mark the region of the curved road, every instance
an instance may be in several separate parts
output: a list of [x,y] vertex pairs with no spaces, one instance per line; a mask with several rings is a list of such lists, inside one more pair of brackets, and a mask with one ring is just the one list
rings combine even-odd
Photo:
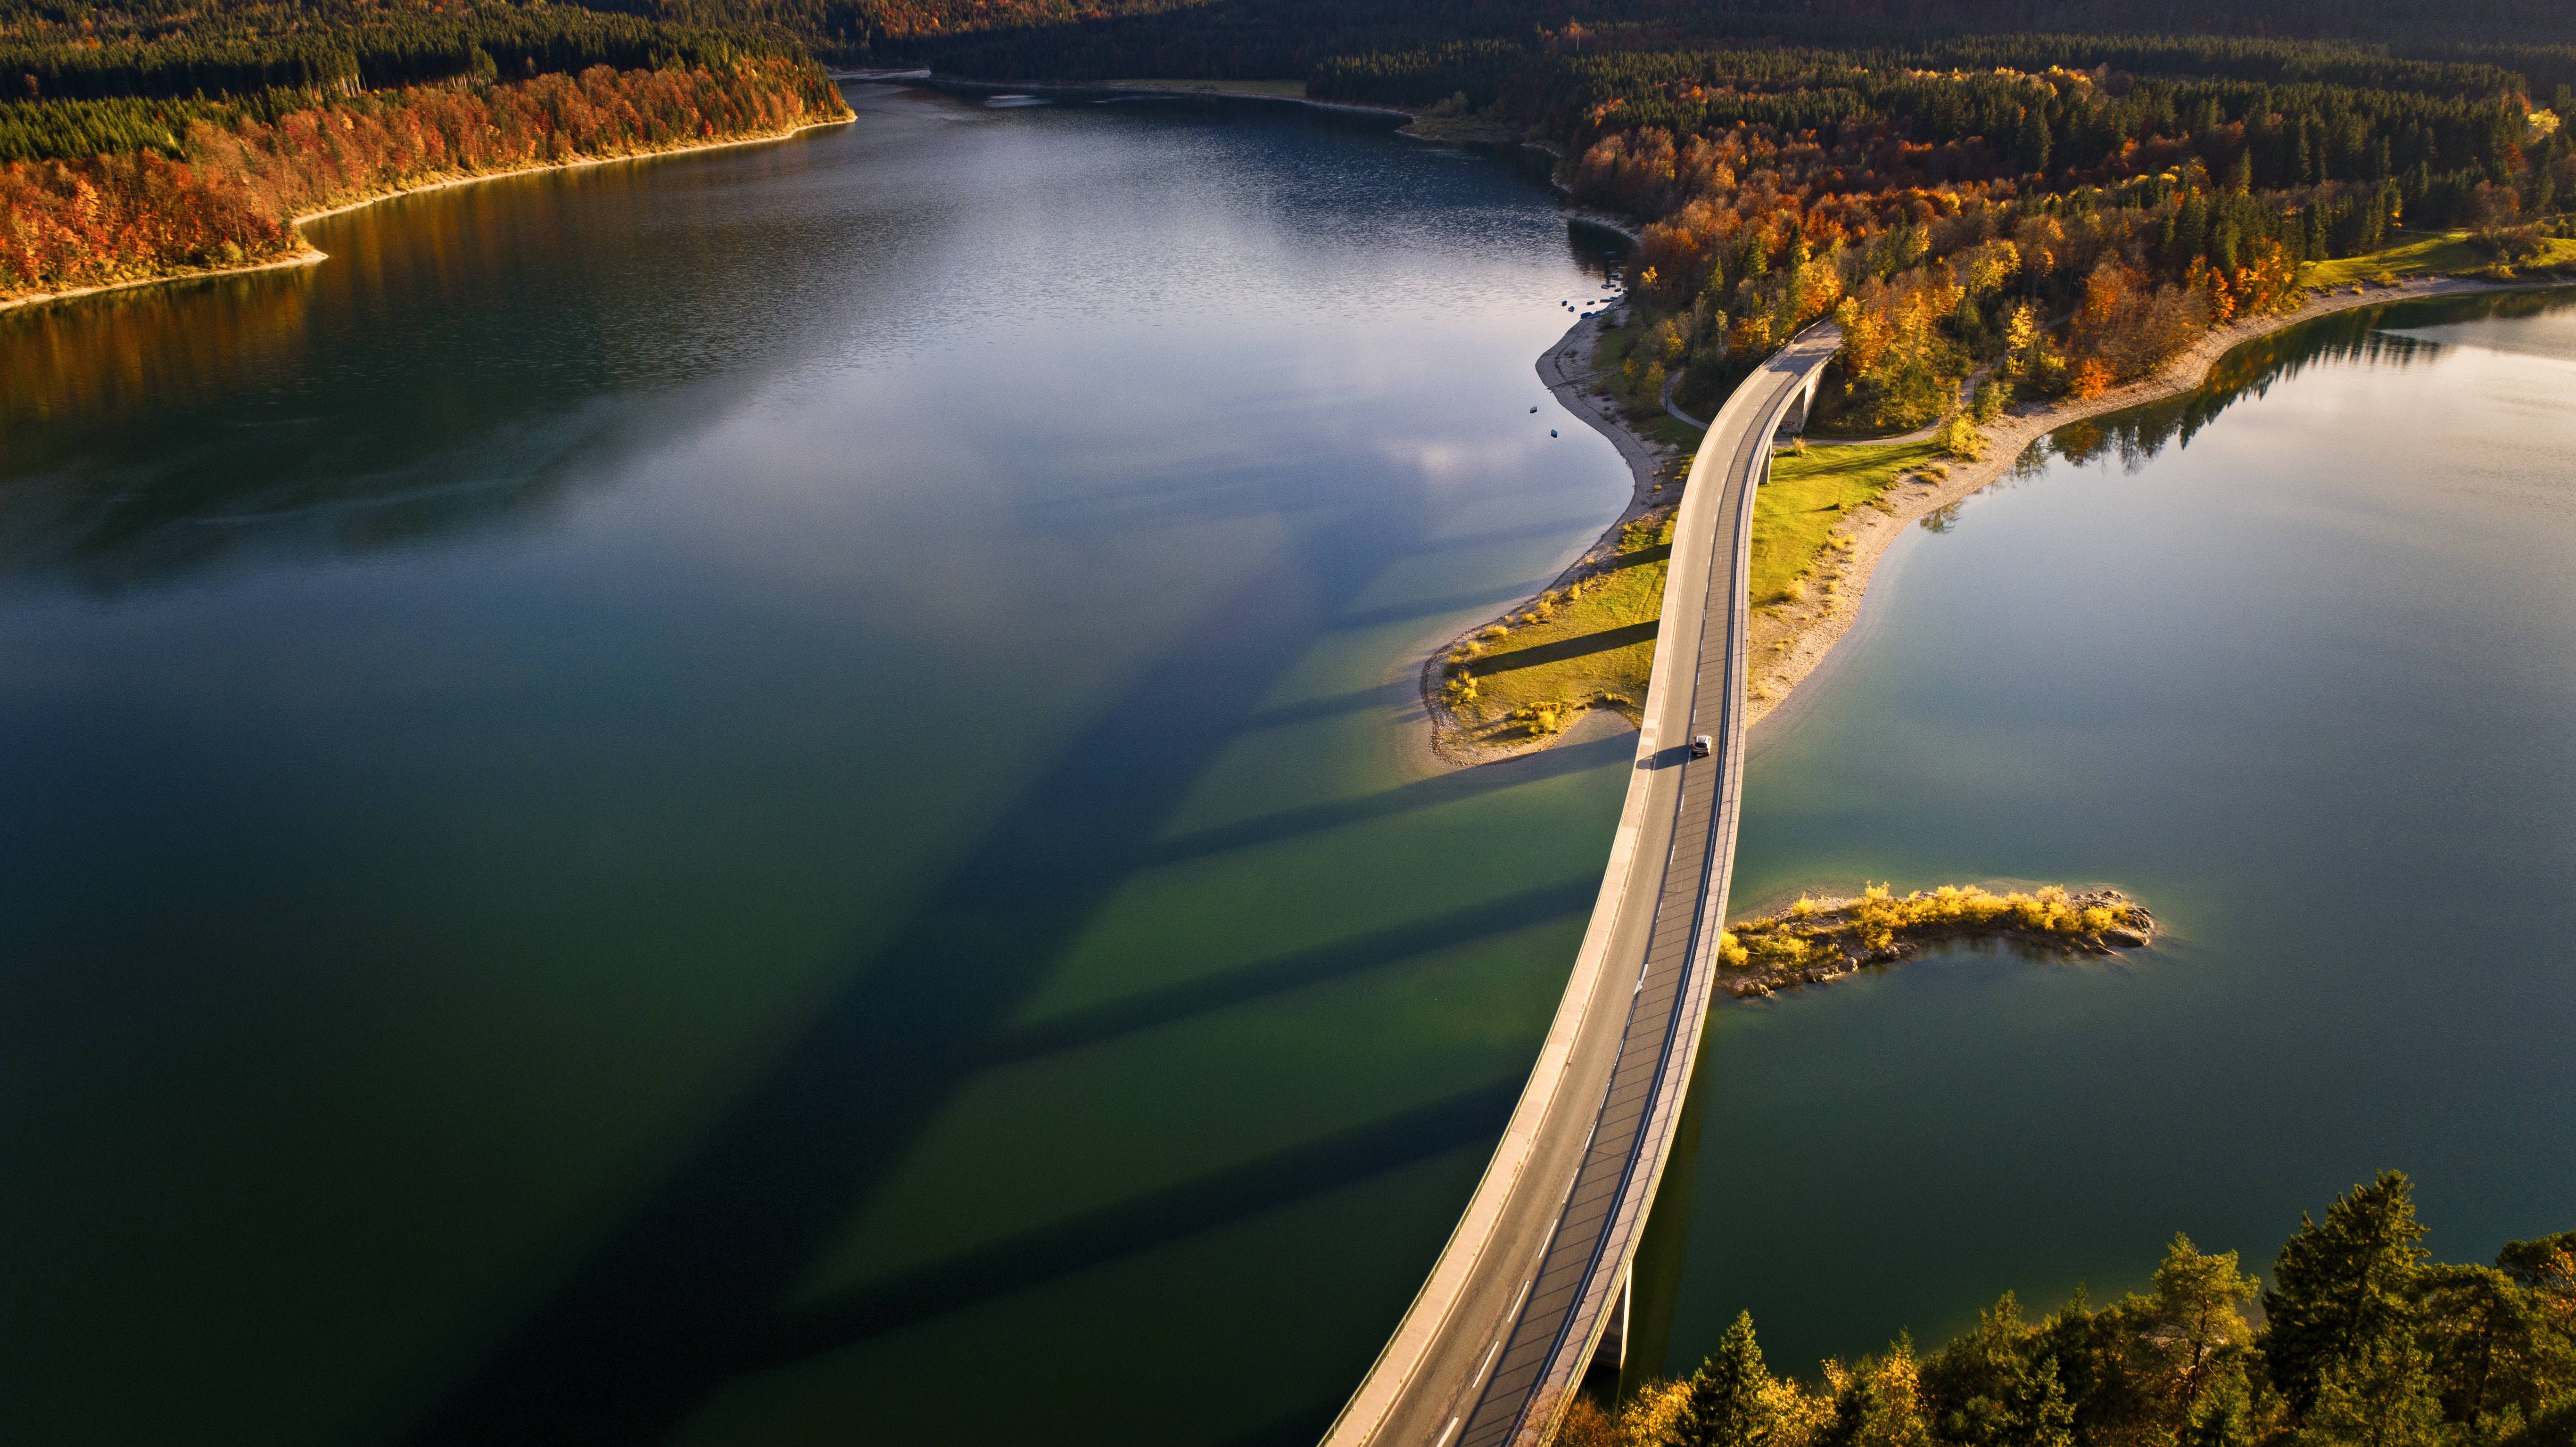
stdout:
[[[1601,892],[1559,1010],[1496,1154],[1424,1287],[1325,1440],[1325,1447],[1505,1447],[1544,1439],[1618,1303],[1679,1113],[1708,1003],[1714,938],[1724,918],[1742,776],[1744,660],[1752,491],[1768,473],[1771,439],[1841,344],[1830,325],[1809,329],[1739,386],[1713,421],[1693,462],[1676,530],[1639,750]],[[1705,732],[1716,742],[1710,759],[1690,760],[1689,738]]]

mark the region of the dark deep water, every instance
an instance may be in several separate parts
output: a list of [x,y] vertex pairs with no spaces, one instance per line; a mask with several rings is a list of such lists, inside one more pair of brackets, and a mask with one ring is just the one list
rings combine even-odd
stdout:
[[2063,430],[2021,476],[1967,501],[1943,532],[1911,532],[1882,562],[1858,625],[1810,689],[1754,740],[1735,888],[1737,909],[1873,878],[1905,888],[1987,879],[2115,883],[2147,900],[2173,935],[2122,963],[2062,965],[1973,950],[1723,1014],[1700,1082],[1698,1153],[1658,1244],[1672,1370],[1696,1363],[1740,1309],[1752,1310],[1774,1366],[1812,1373],[1818,1357],[1880,1350],[1901,1330],[1937,1345],[2009,1287],[2037,1317],[2085,1283],[2096,1302],[2141,1289],[2176,1230],[2265,1274],[2300,1218],[2384,1167],[2409,1171],[2438,1258],[2486,1262],[2503,1241],[2576,1228],[2576,296],[2560,293],[2342,313],[2236,350],[2201,394]]
[[1493,161],[1275,111],[1007,109],[861,89],[859,123],[781,145],[468,188],[356,211],[315,228],[329,265],[0,316],[0,649],[1,1189],[0,1438],[34,1443],[1311,1442],[1410,1298],[1516,1095],[1597,887],[1628,743],[1423,783],[1409,762],[1412,665],[1429,642],[1533,590],[1614,514],[1629,484],[1610,446],[1549,404],[1531,365],[1600,275],[1543,188]]
[[[1425,643],[1532,591],[1615,512],[1628,484],[1609,446],[1549,405],[1530,366],[1600,271],[1539,188],[1493,161],[1273,111],[1002,108],[862,89],[858,124],[778,146],[461,189],[329,220],[327,266],[0,316],[0,1230],[0,1437],[44,1443],[1311,1443],[1419,1285],[1520,1086],[1599,882],[1629,739],[1427,782],[1412,765],[1411,669]],[[1892,555],[1830,676],[1754,757],[1737,900],[1868,878],[2109,880],[2146,896],[2176,935],[2127,965],[2063,967],[1974,954],[1725,1015],[1704,1070],[1701,1138],[1658,1222],[1675,1365],[1750,1305],[1780,1366],[1949,1331],[2007,1285],[2036,1303],[2138,1286],[2173,1229],[2267,1260],[2298,1214],[2383,1164],[2414,1170],[2444,1255],[2576,1224],[2569,725],[2576,712],[2576,332],[2563,309],[2500,322],[2422,314],[2334,323],[2278,345],[2299,366],[2146,455],[2161,423],[2107,428]]]

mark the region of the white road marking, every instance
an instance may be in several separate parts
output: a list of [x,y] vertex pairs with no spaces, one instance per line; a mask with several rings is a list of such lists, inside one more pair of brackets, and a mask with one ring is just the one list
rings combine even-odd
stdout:
[[1461,1422],[1459,1417],[1454,1415],[1435,1444],[1435,1447],[1444,1447]]

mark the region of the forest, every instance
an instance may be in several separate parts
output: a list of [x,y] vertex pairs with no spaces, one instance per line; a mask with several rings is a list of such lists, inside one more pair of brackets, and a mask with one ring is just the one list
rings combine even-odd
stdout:
[[1560,1447],[2141,1447],[2562,1447],[2576,1439],[2576,1231],[2504,1245],[2489,1266],[2431,1261],[2406,1176],[2390,1171],[2338,1198],[2318,1220],[2306,1216],[2275,1258],[2269,1283],[2244,1273],[2237,1252],[2205,1253],[2178,1235],[2153,1273],[2151,1290],[2096,1307],[2084,1294],[2034,1323],[2010,1292],[1982,1314],[1976,1328],[1927,1353],[1902,1336],[1880,1355],[1824,1363],[1813,1380],[1775,1375],[1764,1360],[1750,1315],[1740,1315],[1712,1354],[1684,1380],[1651,1383],[1611,1411],[1587,1399],[1574,1402],[1556,1439]]
[[1561,30],[1524,46],[1492,41],[1338,57],[1315,68],[1309,93],[1343,100],[1478,112],[1557,151],[1559,180],[1574,201],[1627,218],[1641,234],[1631,275],[1652,329],[1623,362],[1628,391],[1648,399],[1678,370],[1684,404],[1711,406],[1746,369],[1811,321],[1834,318],[1848,339],[1813,421],[1822,432],[1869,436],[1915,429],[1959,411],[1982,423],[2016,400],[2091,396],[2148,374],[2217,325],[2298,305],[2304,264],[2372,254],[2409,229],[2468,233],[2499,280],[2532,273],[2576,198],[2576,142],[2559,122],[2576,104],[2563,82],[2544,104],[2533,93],[2575,53],[2532,46],[2413,58],[2348,44],[2213,37],[1991,35],[1929,40],[1901,48],[1617,49]]
[[314,211],[445,179],[774,134],[848,113],[797,37],[776,26],[722,30],[647,16],[568,7],[487,3],[379,5],[360,0],[248,0],[182,8],[145,3],[121,10],[0,0],[0,301],[284,259],[304,251],[292,219]]
[[312,99],[299,108],[268,113],[210,104],[190,115],[176,144],[68,159],[14,160],[0,165],[0,299],[277,260],[301,251],[294,216],[436,179],[651,151],[731,137],[766,135],[847,113],[837,95],[806,61],[774,58],[739,61],[722,69],[590,69],[488,85],[410,87]]
[[2576,18],[2514,0],[2346,0],[2331,14],[2264,0],[2156,36],[2086,28],[2082,4],[2052,6],[2049,34],[2009,28],[2028,16],[2006,0],[1857,0],[1841,6],[1617,0],[1541,9],[1536,0],[1429,0],[1399,8],[1348,0],[1134,0],[1086,10],[1013,0],[605,0],[596,8],[474,0],[147,0],[114,12],[62,0],[0,1],[0,298],[286,255],[295,212],[443,176],[775,131],[840,109],[809,56],[919,60],[968,75],[1301,77],[1316,98],[1465,114],[1551,150],[1572,200],[1626,217],[1641,235],[1634,271],[1655,335],[1626,359],[1631,389],[1678,384],[1685,404],[1708,405],[1762,355],[1807,323],[1833,317],[1849,338],[1816,424],[1852,436],[1911,429],[1965,409],[1982,418],[2017,400],[2095,394],[2148,373],[2217,324],[2297,305],[2303,264],[2366,255],[2405,233],[2469,232],[2502,278],[2542,262],[2576,192]]

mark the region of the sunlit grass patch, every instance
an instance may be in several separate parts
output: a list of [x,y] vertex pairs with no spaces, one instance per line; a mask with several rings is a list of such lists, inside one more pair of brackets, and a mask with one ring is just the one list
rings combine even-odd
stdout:
[[[2466,231],[2437,234],[2405,233],[2409,239],[2367,254],[2305,265],[2300,272],[2301,285],[2318,289],[2340,289],[2379,281],[2424,276],[2480,273],[2493,264],[2495,257],[2469,240]],[[2522,268],[2559,266],[2576,267],[2576,239],[2539,237],[2542,253]]]
[[1905,472],[1931,466],[1943,453],[1943,444],[1936,440],[1919,443],[1818,447],[1783,453],[1773,458],[1770,479],[1756,495],[1749,596],[1756,606],[1804,599],[1810,590],[1803,580],[1832,542],[1835,526],[1854,509],[1874,503]]
[[1588,576],[1550,592],[1452,648],[1444,660],[1445,702],[1476,737],[1499,744],[1556,734],[1591,707],[1610,707],[1635,721],[1652,671],[1655,631],[1669,554],[1672,511],[1668,508],[1641,517],[1624,529],[1616,554]]

